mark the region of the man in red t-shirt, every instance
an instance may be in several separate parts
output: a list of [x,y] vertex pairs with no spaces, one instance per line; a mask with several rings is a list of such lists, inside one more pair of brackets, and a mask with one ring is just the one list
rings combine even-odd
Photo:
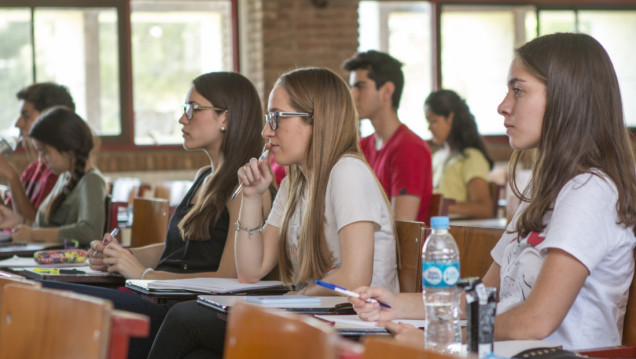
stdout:
[[[0,154],[0,177],[5,179],[9,188],[9,196],[5,197],[5,205],[11,205],[14,211],[20,214],[25,218],[33,221],[40,205],[55,185],[58,176],[51,171],[45,164],[37,159],[31,162],[20,176],[14,165],[10,163],[4,155]],[[25,149],[30,146],[28,135],[31,127],[43,111],[54,106],[65,106],[75,111],[75,104],[68,90],[65,86],[52,83],[36,83],[20,90],[16,95],[20,103],[20,114],[15,124],[20,131],[20,141]]]
[[404,78],[401,68],[402,64],[388,54],[372,50],[358,53],[343,64],[343,68],[350,73],[350,86],[360,119],[369,118],[376,132],[360,140],[361,149],[384,189],[392,205],[395,220],[415,220],[424,222],[428,221],[429,208],[431,203],[432,185],[431,151],[426,143],[399,121],[397,113],[404,82]]

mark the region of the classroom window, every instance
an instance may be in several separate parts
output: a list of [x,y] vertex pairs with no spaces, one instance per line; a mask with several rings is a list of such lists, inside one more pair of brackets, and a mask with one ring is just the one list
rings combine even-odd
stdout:
[[[636,49],[632,44],[636,34],[636,9],[575,9],[576,3],[564,4],[559,8],[546,9],[527,5],[505,5],[479,4],[461,5],[437,3],[439,7],[439,54],[433,54],[430,39],[438,36],[430,30],[435,16],[429,1],[399,2],[361,1],[359,9],[360,23],[360,50],[375,49],[388,52],[406,64],[404,70],[406,81],[403,98],[412,97],[400,107],[398,114],[400,119],[426,140],[432,138],[426,127],[422,106],[427,95],[433,88],[448,88],[456,91],[465,99],[476,119],[480,132],[485,135],[502,136],[505,132],[502,119],[495,110],[505,94],[507,73],[515,48],[539,35],[557,32],[577,32],[586,33],[596,38],[608,51],[616,70],[622,95],[626,123],[629,127],[636,128],[636,102],[627,100],[636,97]],[[390,22],[392,12],[419,18],[413,22],[403,20]],[[429,38],[418,42],[410,42],[414,37],[409,32],[415,32]],[[374,130],[369,126],[361,128],[364,136]],[[431,72],[433,68],[439,68],[439,82]],[[600,2],[593,5],[597,8],[612,7]],[[438,55],[441,63],[436,63]]]
[[0,13],[0,135],[15,136],[17,132],[13,125],[18,115],[18,102],[15,95],[18,90],[35,82],[51,81],[66,85],[75,99],[78,114],[83,117],[101,137],[103,145],[175,145],[183,142],[178,121],[186,93],[195,77],[203,73],[213,71],[233,71],[234,57],[232,0],[31,0],[25,6],[23,0],[3,0]]
[[2,98],[0,129],[3,135],[18,135],[13,125],[18,115],[18,102],[15,95],[20,89],[34,82],[56,82],[66,85],[74,98],[78,114],[84,118],[99,135],[119,135],[121,131],[120,111],[118,34],[117,23],[117,10],[113,8],[69,8],[37,7],[32,10],[28,8],[0,9],[0,34],[3,44],[0,48],[0,78]]
[[[428,135],[428,126],[424,118],[423,109],[423,102],[426,97],[433,87],[432,54],[431,7],[429,3],[391,2],[361,1],[359,9],[360,33],[359,39],[360,43],[359,51],[364,51],[372,49],[389,53],[403,63],[403,70],[405,77],[405,83],[398,113],[400,120],[416,133],[423,137]],[[369,120],[361,120],[361,134],[365,136],[374,132]]]
[[213,71],[233,71],[231,24],[231,2],[225,1],[132,1],[131,6],[133,92],[135,119],[135,144],[140,145],[182,144],[181,127],[178,123],[185,97],[193,79],[200,74]]

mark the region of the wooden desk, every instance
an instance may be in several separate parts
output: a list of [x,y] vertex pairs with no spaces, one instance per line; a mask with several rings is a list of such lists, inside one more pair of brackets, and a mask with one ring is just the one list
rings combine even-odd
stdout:
[[505,229],[507,225],[507,221],[506,218],[491,218],[487,219],[450,219],[450,226],[480,227],[485,228]]

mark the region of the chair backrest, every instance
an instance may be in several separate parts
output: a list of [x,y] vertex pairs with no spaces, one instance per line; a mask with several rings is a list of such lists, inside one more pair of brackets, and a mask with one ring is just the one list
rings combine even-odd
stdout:
[[[5,301],[0,301],[0,358],[97,358],[123,359],[127,357],[130,337],[145,337],[149,334],[150,324],[148,316],[112,309],[111,301],[65,291],[40,288],[40,283],[26,280],[14,281],[5,286]],[[0,283],[10,282],[0,276]]]
[[504,229],[478,227],[456,226],[451,226],[449,231],[457,243],[460,254],[460,272],[462,278],[478,276],[482,278],[492,263],[490,252],[504,233]]
[[228,317],[227,333],[225,338],[224,359],[245,359],[249,358],[272,359],[336,359],[336,350],[337,334],[334,329],[314,318],[274,309],[261,307],[244,303],[238,303],[231,308]]
[[8,272],[0,271],[0,304],[2,303],[4,290],[5,286],[12,284],[16,284],[35,287],[40,289],[41,283],[27,279],[21,276],[16,275]]
[[433,194],[431,198],[431,205],[429,209],[429,216],[428,218],[430,223],[430,217],[437,216],[448,216],[449,212],[449,206],[455,204],[455,199],[445,198],[440,194]]
[[489,187],[490,191],[493,208],[492,213],[492,217],[499,217],[499,209],[501,208],[505,209],[505,204],[502,206],[500,206],[500,201],[505,198],[505,185],[499,184],[495,182],[488,182]]
[[135,198],[133,202],[133,218],[131,232],[131,246],[136,247],[156,243],[162,243],[165,241],[168,227],[169,215],[169,205],[168,200],[155,198]]
[[106,358],[109,342],[111,301],[64,291],[37,288],[11,284],[4,287],[4,297],[0,307],[0,358]]
[[457,359],[458,357],[443,353],[401,343],[385,338],[370,338],[364,341],[364,350],[361,359],[376,359],[397,358],[420,359]]
[[395,221],[398,264],[398,276],[400,292],[422,292],[421,271],[421,257],[423,244],[430,231],[423,222],[407,221]]
[[[631,283],[628,295],[627,305],[624,320],[622,336],[622,341],[623,345],[636,346],[636,276],[634,276]],[[636,250],[635,252],[635,261],[636,259]]]

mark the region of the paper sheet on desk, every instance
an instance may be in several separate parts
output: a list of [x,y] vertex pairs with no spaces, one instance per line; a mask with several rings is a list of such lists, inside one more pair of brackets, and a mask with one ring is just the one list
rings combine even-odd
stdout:
[[0,267],[5,268],[24,268],[31,267],[50,268],[73,267],[81,267],[84,271],[84,267],[88,267],[88,261],[81,263],[76,263],[44,264],[39,264],[31,257],[19,257],[15,255],[13,257],[6,259],[0,261]]
[[[318,318],[324,320],[328,322],[334,323],[334,326],[343,327],[369,327],[367,328],[377,327],[377,322],[371,321],[365,321],[361,320],[358,316],[354,314],[355,315],[314,315]],[[394,319],[393,322],[400,323],[409,324],[419,328],[423,328],[425,326],[426,320],[400,319]]]

